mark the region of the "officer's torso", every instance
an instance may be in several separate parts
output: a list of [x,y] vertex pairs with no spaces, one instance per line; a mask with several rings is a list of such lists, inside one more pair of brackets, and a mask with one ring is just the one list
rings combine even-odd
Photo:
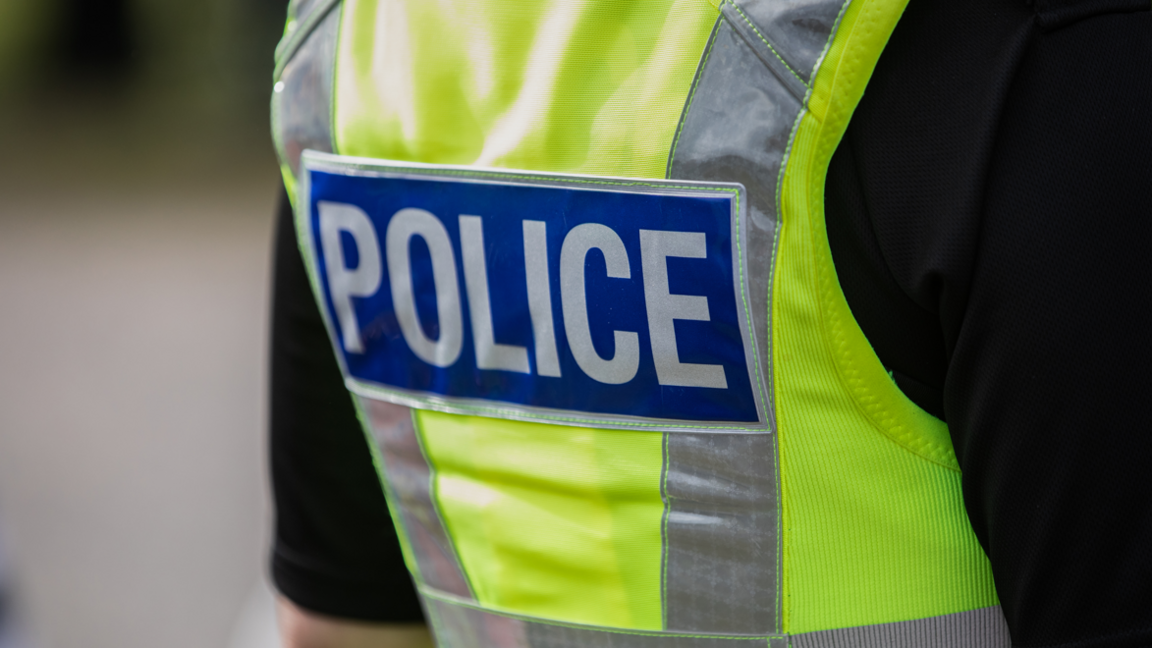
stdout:
[[707,645],[740,642],[905,645],[986,645],[1006,642],[985,558],[968,527],[960,499],[958,471],[944,425],[912,404],[891,384],[843,302],[827,248],[820,203],[826,165],[902,6],[885,2],[724,1],[718,9],[704,0],[622,4],[563,1],[530,3],[312,0],[295,19],[280,50],[273,118],[286,181],[294,193],[298,237],[346,379],[366,424],[409,564],[442,645]]

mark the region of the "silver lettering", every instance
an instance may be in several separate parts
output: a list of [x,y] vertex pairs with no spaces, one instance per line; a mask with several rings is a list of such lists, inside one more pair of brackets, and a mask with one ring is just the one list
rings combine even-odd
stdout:
[[723,365],[688,363],[680,362],[675,334],[674,320],[710,321],[710,315],[706,296],[670,294],[666,261],[667,257],[688,258],[706,258],[707,252],[705,233],[644,230],[640,230],[640,239],[645,299],[653,354],[658,380],[661,385],[727,389],[727,384]]
[[601,224],[584,223],[569,231],[562,245],[560,265],[560,276],[563,318],[569,346],[578,365],[589,377],[606,384],[624,384],[636,375],[639,362],[638,335],[634,332],[614,331],[615,352],[613,358],[605,359],[598,355],[592,341],[588,317],[585,286],[585,264],[587,252],[598,248],[604,256],[608,278],[630,278],[630,269],[626,250],[619,236],[610,228]]
[[[404,338],[415,355],[432,366],[447,367],[455,363],[460,354],[463,341],[463,330],[459,291],[454,254],[448,234],[442,223],[432,214],[422,209],[406,208],[396,212],[389,223],[385,239],[386,257],[395,312]],[[430,251],[436,295],[439,336],[435,341],[427,337],[419,322],[415,301],[409,249],[411,240],[415,235],[423,238]]]
[[[375,230],[369,218],[360,208],[349,204],[320,201],[318,205],[320,238],[324,255],[330,294],[339,324],[344,347],[348,353],[361,354],[365,351],[352,301],[352,297],[367,297],[373,295],[379,288],[382,278],[380,254]],[[358,267],[353,270],[347,267],[340,236],[341,232],[347,232],[355,242],[359,258]]]

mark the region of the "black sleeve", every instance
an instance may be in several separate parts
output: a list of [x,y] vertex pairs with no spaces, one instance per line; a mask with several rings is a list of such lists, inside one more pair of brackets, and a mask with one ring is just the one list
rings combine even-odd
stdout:
[[332,616],[375,622],[421,622],[424,617],[400,551],[398,541],[364,436],[344,385],[297,246],[291,208],[286,196],[282,194],[276,228],[271,343],[271,467],[276,516],[272,569],[273,580],[281,593],[301,607]]
[[838,275],[853,312],[880,358],[910,398],[947,421],[962,469],[965,504],[976,534],[989,556],[1002,606],[1016,646],[1090,648],[1152,646],[1152,427],[1148,417],[1152,380],[1152,20],[1147,1],[1005,2],[920,3],[912,1],[885,52],[828,173],[826,220]]

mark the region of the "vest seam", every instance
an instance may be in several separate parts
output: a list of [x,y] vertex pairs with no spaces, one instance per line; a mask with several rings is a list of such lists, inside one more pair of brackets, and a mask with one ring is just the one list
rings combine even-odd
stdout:
[[670,466],[669,439],[669,434],[665,431],[662,435],[662,456],[661,493],[664,505],[661,527],[661,604],[662,628],[667,629],[668,625],[667,608],[668,603],[667,588],[668,579],[667,575],[668,561],[668,520],[671,510],[671,498],[667,490],[668,471]]
[[[775,370],[775,363],[778,356],[774,343],[780,329],[775,322],[776,309],[774,303],[780,293],[776,281],[780,278],[776,266],[784,218],[782,197],[784,170],[791,156],[791,150],[795,142],[795,136],[807,110],[802,106],[793,124],[778,174],[776,194],[777,225],[773,234],[773,243],[771,261],[771,270],[773,274],[771,299],[769,304],[770,314],[770,343],[772,347],[771,374],[773,387],[777,387],[780,378]],[[776,406],[777,400],[774,394],[772,402],[776,427],[776,443],[777,449],[775,461],[777,467],[778,493],[779,498],[777,519],[779,551],[777,553],[777,577],[779,581],[778,594],[779,626],[782,631],[791,613],[790,605],[785,609],[790,600],[784,594],[784,570],[787,566],[783,557],[785,552],[785,540],[783,536],[783,525],[785,493],[785,479],[782,464],[783,448],[780,431],[783,427]]]
[[[843,0],[840,8],[834,21],[824,46],[813,65],[809,75],[810,83],[809,97],[814,86],[815,77],[821,68],[834,39],[838,32],[849,5],[851,4],[852,0]],[[807,102],[807,96],[804,101]]]
[[676,152],[697,90],[719,32],[719,27],[724,21],[723,13],[719,13],[705,49],[704,55],[695,75],[684,107],[682,111],[679,123],[667,163],[665,178],[672,179],[671,174]]
[[[783,200],[785,171],[791,159],[797,133],[804,118],[809,112],[807,106],[815,85],[815,80],[840,26],[851,0],[844,0],[820,56],[814,65],[810,77],[813,82],[808,88],[800,109],[790,131],[786,148],[781,160],[776,187],[777,226],[773,236],[773,248],[770,267],[773,274],[769,319],[771,330],[770,340],[774,340],[776,335],[774,300],[779,293],[775,284],[779,275],[776,271],[776,262],[784,217]],[[776,399],[773,393],[772,403],[776,425],[776,437],[777,451],[776,456],[779,502],[777,520],[779,550],[777,554],[777,577],[780,583],[777,592],[780,630],[784,629],[786,620],[791,618],[790,600],[784,593],[784,571],[782,567],[785,541],[783,531],[785,480],[782,465],[782,445],[780,434],[781,425],[776,407]],[[776,351],[773,343],[771,367],[771,384],[775,386],[778,379],[775,371]],[[791,635],[789,635],[789,647],[791,647]]]
[[724,3],[729,4],[738,12],[744,21],[753,31],[775,57],[785,68],[789,72],[807,88],[811,89],[808,81],[807,83],[781,56],[753,22],[748,17],[738,5],[732,0],[724,0]]

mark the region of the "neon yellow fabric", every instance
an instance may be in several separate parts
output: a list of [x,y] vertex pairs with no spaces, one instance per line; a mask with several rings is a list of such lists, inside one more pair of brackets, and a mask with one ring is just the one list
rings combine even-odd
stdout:
[[[923,618],[996,604],[988,562],[970,530],[961,500],[959,474],[945,426],[916,407],[891,382],[853,319],[837,282],[823,223],[823,190],[828,162],[904,4],[899,0],[855,0],[845,14],[813,87],[782,182],[782,221],[773,297],[775,399],[781,451],[785,631],[794,633]],[[439,0],[345,0],[338,49],[333,130],[340,154],[429,163],[458,164],[633,177],[662,177],[678,119],[717,11],[708,0],[681,0],[605,3],[588,0]],[[420,411],[416,417],[434,474],[435,499],[480,604],[505,611],[587,624],[642,629],[660,629],[661,434],[542,425]]]
[[435,489],[440,510],[478,601],[486,606],[567,621],[635,629],[661,629],[661,523],[664,507],[660,492],[662,436],[657,433],[556,426],[420,411],[417,415],[426,454],[436,468]]
[[[335,87],[334,140],[340,154],[429,163],[460,164],[643,178],[662,178],[675,130],[698,63],[718,11],[705,0],[675,0],[607,3],[572,0],[513,2],[502,0],[391,1],[344,0]],[[416,415],[435,476],[436,500],[479,602],[502,610],[569,621],[626,628],[661,628],[661,434],[540,425],[422,411]]]
[[986,607],[997,603],[988,561],[973,535],[961,500],[960,475],[945,426],[910,402],[889,378],[851,314],[836,277],[823,219],[824,183],[828,164],[905,3],[900,0],[857,0],[850,5],[814,83],[807,112],[800,120],[781,191],[783,221],[774,296],[774,347],[777,407],[783,477],[785,630],[794,633],[914,619]]
[[718,11],[705,0],[646,0],[638,2],[463,0],[395,0],[345,0],[338,48],[334,137],[340,154],[399,160],[662,179],[675,129],[697,65]]

